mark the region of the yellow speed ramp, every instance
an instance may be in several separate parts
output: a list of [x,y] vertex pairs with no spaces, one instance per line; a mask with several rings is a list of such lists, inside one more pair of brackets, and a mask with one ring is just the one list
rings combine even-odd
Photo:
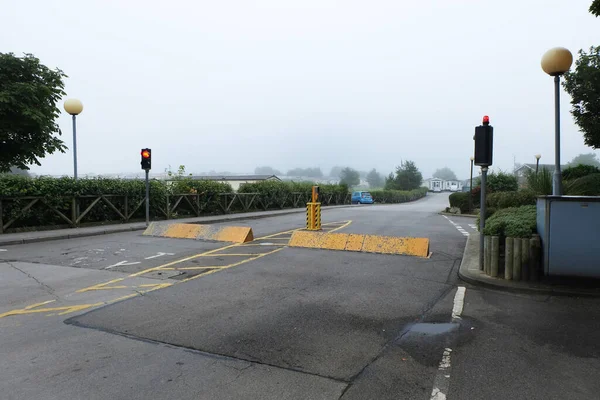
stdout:
[[306,231],[298,231],[293,233],[292,237],[289,243],[290,247],[314,248],[321,249],[354,251],[361,252],[385,254],[412,255],[412,256],[427,257],[429,254],[429,238],[396,237],[369,235],[338,233],[312,232]]
[[228,226],[220,226],[193,224],[177,223],[162,223],[152,222],[142,235],[148,236],[174,238],[180,238],[202,240],[209,240],[240,243],[246,243],[254,240],[252,229],[250,227]]

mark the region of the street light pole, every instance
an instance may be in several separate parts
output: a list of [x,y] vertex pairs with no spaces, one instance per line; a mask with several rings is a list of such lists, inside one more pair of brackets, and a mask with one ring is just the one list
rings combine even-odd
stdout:
[[76,116],[81,113],[83,109],[83,105],[80,100],[76,99],[69,99],[65,101],[64,106],[65,111],[71,115],[72,115],[73,135],[73,146],[74,168],[74,179],[76,180],[78,179],[77,166],[77,154],[76,131]]
[[549,75],[554,77],[555,116],[555,168],[553,176],[553,196],[562,196],[562,178],[560,160],[560,76],[569,70],[573,61],[573,57],[571,53],[568,49],[558,47],[548,50],[543,56],[541,62],[542,69]]
[[539,161],[541,157],[540,153],[539,155],[538,153],[536,156],[535,154],[536,162],[536,176],[538,173],[539,165]]

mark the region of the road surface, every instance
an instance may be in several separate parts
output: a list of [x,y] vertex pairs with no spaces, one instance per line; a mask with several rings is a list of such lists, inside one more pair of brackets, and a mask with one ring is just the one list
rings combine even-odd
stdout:
[[564,399],[597,398],[600,345],[600,303],[599,299],[517,295],[473,287],[458,280],[457,273],[467,236],[476,232],[473,219],[438,215],[447,204],[447,194],[432,194],[417,202],[395,205],[359,206],[325,210],[322,217],[326,231],[430,238],[430,258],[293,248],[286,246],[292,231],[304,227],[303,214],[230,223],[251,226],[257,239],[248,245],[146,237],[136,232],[3,247],[0,252],[0,391],[2,399],[490,399]]

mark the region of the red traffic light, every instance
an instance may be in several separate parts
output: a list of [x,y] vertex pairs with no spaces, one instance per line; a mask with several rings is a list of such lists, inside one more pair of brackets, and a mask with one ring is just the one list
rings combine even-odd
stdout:
[[147,159],[151,157],[150,152],[147,150],[142,150],[141,154],[142,158]]
[[483,123],[484,125],[488,125],[489,123],[489,116],[485,115],[483,118]]

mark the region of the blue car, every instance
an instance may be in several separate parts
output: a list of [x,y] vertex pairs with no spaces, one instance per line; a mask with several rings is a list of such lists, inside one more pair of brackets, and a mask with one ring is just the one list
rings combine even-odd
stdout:
[[351,202],[353,204],[372,204],[375,202],[374,201],[370,193],[366,191],[357,191],[352,193]]

